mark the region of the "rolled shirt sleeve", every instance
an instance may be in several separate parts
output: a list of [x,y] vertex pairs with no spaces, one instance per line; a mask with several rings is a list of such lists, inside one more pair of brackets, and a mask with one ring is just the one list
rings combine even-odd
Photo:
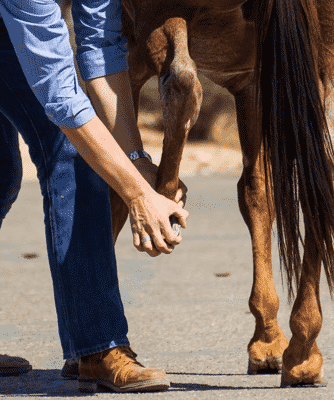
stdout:
[[80,126],[87,122],[96,115],[90,101],[79,85],[74,63],[67,27],[61,16],[61,10],[54,0],[0,0],[0,13],[5,23],[22,68],[29,84],[38,99],[44,108],[47,115],[52,122],[61,127],[72,128]]
[[73,0],[72,9],[77,48],[77,63],[83,80],[91,79],[115,73],[124,71],[128,69],[128,55],[127,40],[122,34],[122,23],[121,19],[122,11],[121,0]]

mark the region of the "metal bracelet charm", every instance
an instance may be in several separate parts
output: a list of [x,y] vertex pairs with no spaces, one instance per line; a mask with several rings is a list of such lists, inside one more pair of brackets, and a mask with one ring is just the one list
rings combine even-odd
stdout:
[[128,155],[128,156],[131,161],[135,161],[140,158],[145,158],[149,160],[152,164],[152,159],[151,157],[146,151],[142,150],[136,150],[132,152]]

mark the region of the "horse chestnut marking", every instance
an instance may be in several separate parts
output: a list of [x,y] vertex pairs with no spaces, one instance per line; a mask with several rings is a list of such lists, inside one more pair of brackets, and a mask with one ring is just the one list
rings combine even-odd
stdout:
[[23,252],[22,257],[29,260],[39,258],[39,254],[35,253],[24,253]]

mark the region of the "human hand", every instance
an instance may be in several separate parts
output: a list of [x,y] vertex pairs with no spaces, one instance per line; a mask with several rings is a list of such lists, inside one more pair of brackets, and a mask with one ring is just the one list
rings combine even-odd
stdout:
[[140,251],[146,251],[150,256],[154,257],[162,253],[168,254],[172,252],[175,246],[181,242],[181,237],[176,235],[172,229],[169,218],[171,215],[175,216],[182,227],[186,228],[186,220],[188,217],[188,212],[183,209],[176,203],[153,191],[149,194],[140,196],[131,201],[130,208],[130,220],[133,236],[133,242],[135,247]]

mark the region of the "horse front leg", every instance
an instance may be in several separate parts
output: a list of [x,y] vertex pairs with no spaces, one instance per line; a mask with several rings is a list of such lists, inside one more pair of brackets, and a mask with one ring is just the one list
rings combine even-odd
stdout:
[[283,369],[282,373],[281,386],[285,386],[309,384],[317,386],[324,383],[322,367],[323,367],[323,360],[322,355],[316,344],[316,339],[322,327],[322,317],[319,293],[321,264],[317,246],[310,229],[306,225],[305,247],[301,278],[298,289],[297,295],[290,318],[290,327],[293,334],[288,347],[285,351],[283,357]]
[[187,135],[189,131],[196,121],[200,110],[202,99],[202,88],[198,78],[195,64],[189,55],[188,46],[187,24],[185,20],[181,18],[171,18],[165,22],[163,26],[160,30],[153,33],[150,39],[153,43],[155,34],[160,37],[156,40],[161,42],[161,37],[164,37],[167,43],[169,44],[165,58],[161,64],[161,57],[157,62],[157,68],[159,75],[159,88],[163,110],[164,132],[163,150],[158,172],[157,185],[157,191],[168,198],[174,199],[179,183],[179,167],[181,162],[182,154]]
[[273,280],[271,252],[271,231],[274,218],[274,209],[272,203],[272,197],[269,185],[266,185],[265,168],[263,157],[262,135],[256,123],[257,119],[251,108],[253,103],[252,88],[249,87],[235,94],[240,141],[243,154],[243,172],[238,184],[238,198],[240,211],[248,227],[251,236],[253,256],[253,284],[249,301],[250,312],[254,315],[256,323],[254,334],[248,345],[249,362],[248,369],[248,374],[254,374],[262,372],[280,372],[282,367],[282,355],[288,344],[287,340],[277,322],[277,314],[279,307],[279,301]]

